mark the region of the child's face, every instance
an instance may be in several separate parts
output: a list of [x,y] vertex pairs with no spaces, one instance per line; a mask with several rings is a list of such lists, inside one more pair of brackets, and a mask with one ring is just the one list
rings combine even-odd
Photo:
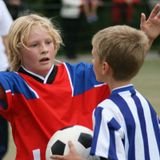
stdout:
[[53,64],[56,52],[52,37],[50,35],[44,27],[37,25],[36,25],[32,27],[30,32],[29,37],[27,44],[26,43],[27,48],[23,47],[21,48],[20,52],[22,57],[21,58],[21,62],[24,67],[29,70],[33,72],[42,76],[44,76],[46,75]]

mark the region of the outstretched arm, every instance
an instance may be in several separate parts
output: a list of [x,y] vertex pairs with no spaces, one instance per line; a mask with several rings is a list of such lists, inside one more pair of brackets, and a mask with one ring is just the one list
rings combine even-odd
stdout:
[[147,20],[146,17],[146,16],[143,12],[141,15],[141,19],[140,26],[141,30],[145,32],[148,37],[150,41],[150,44],[152,44],[152,43],[160,34],[160,4],[156,4],[152,11],[151,12]]

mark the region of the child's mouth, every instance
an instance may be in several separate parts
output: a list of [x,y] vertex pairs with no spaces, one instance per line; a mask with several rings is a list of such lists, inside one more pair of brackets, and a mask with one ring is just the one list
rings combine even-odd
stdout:
[[44,62],[49,61],[49,58],[42,58],[40,61],[40,62]]

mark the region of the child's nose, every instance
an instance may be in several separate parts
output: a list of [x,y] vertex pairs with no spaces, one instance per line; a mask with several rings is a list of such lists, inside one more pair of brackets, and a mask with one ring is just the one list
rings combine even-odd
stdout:
[[48,48],[47,45],[43,44],[42,44],[41,48],[41,52],[44,53],[48,52]]

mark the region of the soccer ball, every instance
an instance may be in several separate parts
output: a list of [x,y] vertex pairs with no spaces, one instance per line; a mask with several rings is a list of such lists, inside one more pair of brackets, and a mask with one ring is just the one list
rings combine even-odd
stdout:
[[92,137],[93,135],[93,131],[88,128],[78,125],[74,125],[76,126],[72,126],[62,129],[63,130],[58,130],[50,139],[47,146],[46,151],[46,160],[49,160],[51,155],[56,155],[54,154],[61,155],[65,155],[69,152],[68,141],[72,141],[78,153],[83,157],[87,159],[92,159],[89,155],[91,147]]

